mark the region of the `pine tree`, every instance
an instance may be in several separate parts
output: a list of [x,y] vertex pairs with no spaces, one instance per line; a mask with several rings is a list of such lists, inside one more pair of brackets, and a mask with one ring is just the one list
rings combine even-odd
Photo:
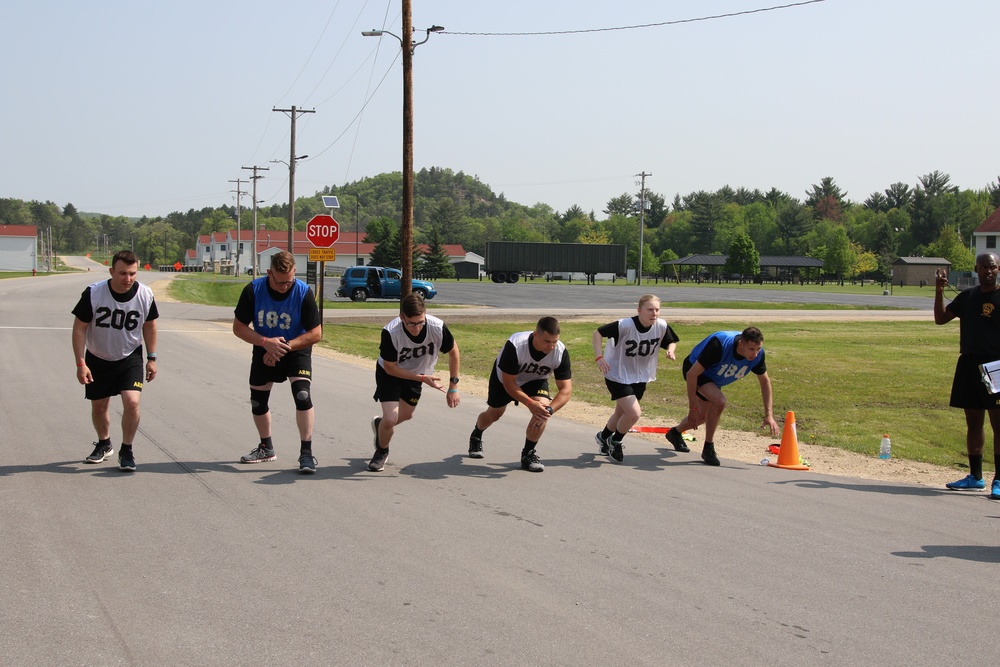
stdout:
[[419,265],[419,271],[425,277],[430,279],[447,278],[454,278],[455,274],[454,266],[450,262],[441,239],[439,229],[435,226],[432,231],[427,253],[423,253]]

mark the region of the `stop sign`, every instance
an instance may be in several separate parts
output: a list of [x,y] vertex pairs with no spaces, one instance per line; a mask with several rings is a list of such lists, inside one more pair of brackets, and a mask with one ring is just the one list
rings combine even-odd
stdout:
[[306,229],[307,239],[316,247],[330,247],[339,239],[339,225],[335,219],[331,216],[326,214],[321,214],[313,217],[308,223]]

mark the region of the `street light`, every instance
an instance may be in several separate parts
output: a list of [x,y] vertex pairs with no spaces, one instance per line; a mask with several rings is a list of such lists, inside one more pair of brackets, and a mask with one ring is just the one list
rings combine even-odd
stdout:
[[[403,53],[403,189],[402,215],[400,235],[401,261],[401,279],[400,292],[402,297],[410,293],[412,282],[412,261],[413,201],[414,188],[413,175],[413,118],[412,95],[412,57],[417,46],[428,41],[431,33],[444,31],[442,26],[434,25],[425,30],[425,38],[418,42],[410,40],[409,48],[404,48],[404,39],[390,32],[383,30],[362,31],[362,35],[368,37],[380,37],[390,35],[398,40]],[[402,33],[412,35],[415,31],[412,26],[410,0],[403,0],[403,24]]]

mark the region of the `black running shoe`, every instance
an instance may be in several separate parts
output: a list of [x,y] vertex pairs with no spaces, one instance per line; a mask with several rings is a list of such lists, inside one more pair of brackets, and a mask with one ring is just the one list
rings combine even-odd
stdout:
[[113,447],[109,444],[106,448],[102,445],[96,442],[94,444],[95,447],[93,451],[85,460],[86,463],[94,464],[103,462],[108,457],[114,453]]
[[608,456],[610,453],[610,448],[608,442],[608,440],[602,437],[602,432],[598,432],[595,436],[595,441],[599,447],[599,454],[603,456]]
[[378,472],[383,471],[386,464],[389,453],[389,448],[383,448],[379,447],[376,450],[368,466],[369,471]]
[[130,452],[120,452],[118,457],[119,463],[119,469],[123,471],[134,472],[136,469],[136,465],[133,454]]
[[610,453],[609,451],[610,457],[617,462],[622,462],[624,457],[623,450],[623,445],[622,441],[617,441],[612,436],[609,440]]
[[299,459],[299,473],[311,474],[316,473],[317,459],[310,454],[312,453],[303,453]]
[[380,446],[378,432],[380,422],[382,418],[377,416],[372,418],[371,423],[371,428],[374,434],[373,443],[376,450],[378,450]]
[[521,460],[521,468],[528,471],[535,472],[540,472],[544,471],[544,465],[540,462],[539,458],[536,454],[535,450],[531,450],[526,454],[522,455]]
[[714,450],[714,443],[704,443],[703,450],[701,456],[705,465],[716,466],[720,466],[721,463]]
[[689,452],[690,449],[683,439],[682,435],[676,427],[671,427],[665,435],[666,439],[671,443],[676,451],[683,452]]
[[482,439],[474,436],[470,436],[468,454],[470,458],[484,458]]

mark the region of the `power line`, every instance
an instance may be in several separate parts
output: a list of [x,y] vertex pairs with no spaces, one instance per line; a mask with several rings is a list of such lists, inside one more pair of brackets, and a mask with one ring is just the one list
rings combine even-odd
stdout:
[[700,17],[626,26],[572,30],[529,32],[507,32],[499,33],[443,31],[442,34],[470,36],[543,36],[577,34],[631,30],[659,27],[720,19],[793,8],[823,2],[827,0],[804,0],[799,2],[776,6]]

